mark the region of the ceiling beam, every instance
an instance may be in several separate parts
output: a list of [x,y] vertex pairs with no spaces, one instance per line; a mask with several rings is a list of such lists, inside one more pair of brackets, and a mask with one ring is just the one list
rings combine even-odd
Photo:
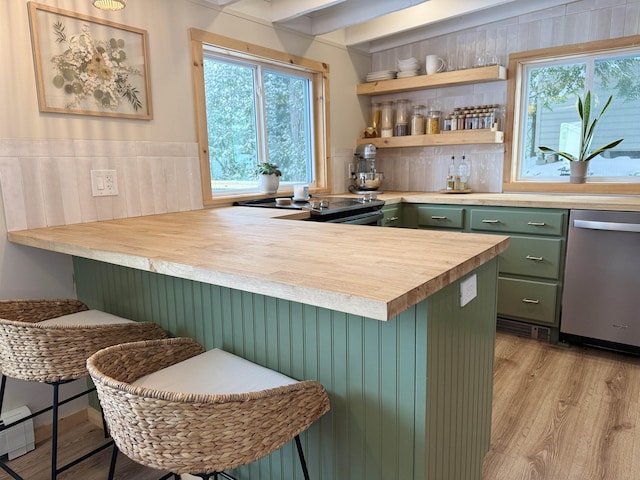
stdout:
[[303,1],[299,0],[271,0],[271,21],[274,23],[285,22],[302,16],[311,14],[316,11],[328,8],[341,3],[346,2],[346,0],[307,0]]
[[[417,32],[418,40],[440,35],[525,14],[574,2],[578,0],[538,0],[534,1],[512,0],[431,0],[426,3],[387,15],[382,19],[374,19],[370,21],[345,28],[345,44],[349,46],[364,45],[371,42],[380,41],[381,46],[372,50],[379,50],[417,41],[412,31]],[[397,41],[387,42],[384,38],[394,37]]]
[[391,13],[396,12],[421,4],[427,3],[431,0],[349,0],[349,1],[316,13],[313,17],[312,35],[320,35],[374,19]]

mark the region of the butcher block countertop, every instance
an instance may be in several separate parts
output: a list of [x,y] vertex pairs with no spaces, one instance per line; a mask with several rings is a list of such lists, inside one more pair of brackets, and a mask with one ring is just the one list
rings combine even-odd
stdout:
[[213,284],[377,319],[388,320],[472,271],[508,248],[508,236],[372,227],[299,221],[302,214],[273,209],[242,207],[219,208],[10,232],[9,240],[16,243],[147,271]]

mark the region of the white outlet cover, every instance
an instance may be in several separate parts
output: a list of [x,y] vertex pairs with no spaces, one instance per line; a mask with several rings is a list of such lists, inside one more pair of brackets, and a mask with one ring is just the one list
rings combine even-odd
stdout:
[[474,274],[466,279],[460,282],[460,306],[463,307],[473,300],[477,295],[477,276],[478,275]]
[[117,174],[116,170],[91,170],[91,178],[92,196],[109,196],[118,195],[118,191]]

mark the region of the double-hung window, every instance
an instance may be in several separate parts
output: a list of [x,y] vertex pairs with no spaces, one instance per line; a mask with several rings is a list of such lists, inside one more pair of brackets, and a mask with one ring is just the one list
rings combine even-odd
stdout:
[[[514,108],[508,112],[507,128],[513,132],[506,152],[504,191],[575,191],[597,193],[640,193],[640,137],[637,133],[637,126],[640,122],[640,50],[636,37],[634,41],[621,39],[571,46],[566,46],[510,55],[509,71],[509,101]],[[591,121],[599,114],[609,97],[614,99],[598,123],[591,146],[592,150],[620,138],[625,139],[618,146],[597,156],[589,162],[588,183],[583,185],[568,185],[569,162],[561,157],[542,153],[538,147],[545,146],[555,150],[576,154],[580,145],[581,125],[576,106],[577,97],[584,98],[586,91],[591,91],[592,102]]]
[[203,183],[203,197],[206,205],[234,198],[247,198],[258,194],[256,168],[257,164],[267,162],[277,165],[282,173],[279,192],[287,192],[295,182],[310,184],[312,192],[327,189],[325,151],[324,93],[328,79],[326,65],[304,59],[294,58],[286,54],[200,31],[192,31],[192,44],[194,51],[196,102]]

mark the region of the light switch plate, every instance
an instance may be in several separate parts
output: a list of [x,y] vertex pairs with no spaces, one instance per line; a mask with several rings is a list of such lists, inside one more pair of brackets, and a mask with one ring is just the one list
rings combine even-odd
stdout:
[[477,276],[478,275],[474,274],[466,279],[460,282],[460,306],[463,307],[473,300],[477,295]]
[[118,195],[118,191],[117,174],[116,170],[91,170],[91,176],[92,196],[109,196]]

